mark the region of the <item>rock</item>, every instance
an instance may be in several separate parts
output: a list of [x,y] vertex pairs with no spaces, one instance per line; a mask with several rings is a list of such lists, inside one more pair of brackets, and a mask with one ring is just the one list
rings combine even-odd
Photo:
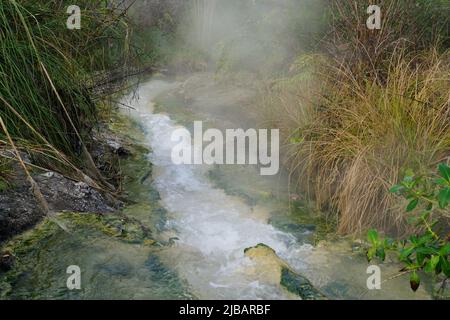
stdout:
[[281,216],[277,217],[273,217],[269,219],[269,223],[275,226],[279,229],[283,231],[291,234],[301,243],[312,243],[314,239],[314,235],[317,229],[316,225],[312,224],[302,223],[293,223],[288,221],[284,221],[284,218]]
[[47,173],[43,173],[42,176],[47,178],[51,178],[53,177],[55,173],[53,172],[45,172]]
[[362,250],[363,247],[364,249],[364,242],[361,240],[358,239],[354,241],[351,246],[353,252],[357,252]]
[[290,269],[286,267],[282,267],[280,284],[284,287],[290,292],[296,294],[304,300],[320,300],[327,298],[321,293],[311,284],[309,280],[302,276],[294,272]]
[[7,251],[0,253],[0,271],[5,272],[11,270],[14,265],[15,261],[15,259],[14,255]]
[[[81,182],[75,182],[55,172],[48,172],[43,174],[35,175],[34,178],[49,205],[50,210],[56,212],[68,211],[73,212],[110,213],[114,211],[123,204],[120,202],[113,202],[109,200],[98,191]],[[0,241],[3,241],[30,228],[39,222],[45,215],[40,209],[24,178],[20,178],[13,182],[15,186],[4,191],[0,192]]]
[[102,213],[114,212],[116,210],[113,207],[121,204],[114,204],[109,201],[98,191],[92,188],[85,183],[72,181],[57,173],[49,174],[36,176],[35,180],[40,187],[42,192],[48,203],[51,210],[56,212],[63,211],[81,212]]
[[244,254],[251,259],[256,262],[259,274],[267,280],[273,283],[277,283],[279,284],[288,291],[296,295],[305,300],[313,300],[326,299],[326,297],[321,293],[311,284],[309,280],[292,270],[292,269],[286,262],[279,258],[275,251],[267,245],[260,243],[257,246],[245,249]]
[[45,215],[40,209],[34,197],[27,186],[20,186],[13,189],[8,189],[0,193],[0,242],[5,240],[30,228],[40,221]]
[[146,246],[152,246],[158,243],[155,240],[151,239],[147,239],[143,241],[143,244]]
[[127,156],[131,154],[129,150],[124,147],[118,140],[113,140],[109,139],[105,141],[108,147],[109,147],[112,152],[122,157]]
[[121,178],[120,163],[120,159],[130,156],[132,153],[130,150],[131,146],[129,141],[124,137],[119,136],[113,132],[106,125],[100,125],[100,127],[92,132],[92,140],[88,145],[90,153],[96,165],[96,166],[108,183],[114,186],[118,186],[122,183]]
[[[123,202],[115,200],[110,194],[104,194],[82,182],[73,181],[55,172],[48,172],[39,174],[32,174],[47,202],[51,211],[55,212],[110,213],[123,206]],[[13,161],[10,166],[14,174],[7,189],[0,190],[0,243],[36,225],[45,215],[40,209],[30,189],[30,185],[24,172],[17,161]],[[106,178],[108,182],[116,186],[122,183],[121,178],[122,174],[120,170],[119,157],[130,155],[131,142],[127,138],[116,135],[105,125],[100,125],[93,133],[92,139],[86,143],[97,167]],[[11,158],[15,157],[13,150],[1,149],[0,156]],[[21,158],[28,163],[32,163],[34,159],[21,151]]]
[[91,153],[94,158],[101,160],[106,154],[106,158],[111,158],[111,153],[123,157],[130,156],[131,152],[128,147],[130,142],[124,139],[126,138],[120,137],[107,128],[101,128],[101,130],[93,133],[93,139],[95,143],[91,147]]

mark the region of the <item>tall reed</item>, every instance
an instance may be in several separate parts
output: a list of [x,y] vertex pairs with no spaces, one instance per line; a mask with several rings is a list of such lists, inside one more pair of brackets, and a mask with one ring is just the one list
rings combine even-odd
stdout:
[[[80,30],[68,30],[66,26],[68,15],[66,11],[71,2],[64,0],[54,0],[46,2],[6,0],[0,3],[0,116],[19,149],[30,154],[36,164],[49,168],[82,174],[80,168],[87,167],[92,175],[96,178],[92,163],[86,162],[86,143],[91,131],[97,120],[97,110],[93,101],[95,97],[90,88],[94,85],[93,74],[119,67],[128,62],[129,50],[126,37],[128,30],[127,24],[120,11],[108,5],[108,1],[93,2],[84,0],[77,3],[82,8],[82,25]],[[0,134],[0,140],[6,141]]]

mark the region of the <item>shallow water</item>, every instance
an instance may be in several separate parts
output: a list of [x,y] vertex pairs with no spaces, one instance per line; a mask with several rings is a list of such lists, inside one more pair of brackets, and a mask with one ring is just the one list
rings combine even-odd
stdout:
[[[251,95],[242,91],[212,83],[196,76],[193,87],[189,88],[190,101],[180,101],[174,106],[173,94],[187,90],[185,82],[151,80],[141,85],[137,93],[124,97],[124,102],[136,109],[125,114],[133,120],[135,125],[117,129],[152,149],[149,153],[122,162],[124,172],[128,177],[125,188],[134,203],[123,209],[126,215],[138,220],[152,231],[152,237],[161,245],[149,245],[143,236],[127,238],[105,234],[103,223],[99,226],[93,216],[83,224],[74,224],[76,217],[69,215],[61,218],[69,228],[69,234],[48,223],[25,236],[22,245],[31,249],[21,256],[20,269],[11,274],[0,275],[0,298],[57,299],[298,299],[280,286],[278,281],[259,265],[244,255],[244,249],[262,243],[269,246],[296,271],[305,276],[328,297],[334,299],[429,299],[429,285],[425,282],[416,294],[410,292],[407,275],[383,283],[382,290],[366,291],[367,263],[363,254],[351,251],[351,242],[345,240],[325,241],[314,247],[312,239],[317,232],[312,211],[305,205],[300,216],[291,214],[288,199],[287,177],[282,172],[276,177],[261,177],[256,167],[235,165],[214,167],[201,165],[174,165],[171,160],[171,132],[183,123],[187,128],[193,120],[205,120],[209,126],[237,128],[254,124],[251,115],[236,116],[236,112],[249,113],[242,105]],[[82,270],[82,290],[69,291],[66,286],[66,267],[77,264]],[[398,265],[387,263],[380,265],[383,279],[387,279],[398,272]],[[153,172],[153,180],[147,176]]]
[[[188,282],[195,296],[206,299],[283,299],[292,298],[279,285],[258,276],[258,271],[244,255],[244,249],[263,243],[273,248],[281,258],[307,277],[324,292],[332,298],[427,298],[425,291],[414,295],[409,292],[407,279],[401,278],[386,283],[385,290],[365,292],[367,263],[363,256],[351,253],[350,243],[346,242],[338,249],[327,246],[314,247],[307,241],[310,230],[306,228],[299,233],[282,231],[267,222],[275,213],[280,216],[280,208],[285,208],[282,214],[289,220],[289,211],[280,199],[287,198],[287,180],[282,174],[274,178],[259,177],[256,168],[241,166],[223,166],[219,168],[205,165],[174,165],[170,157],[172,148],[175,143],[171,141],[171,133],[183,123],[189,128],[189,120],[203,120],[213,124],[230,125],[237,124],[235,128],[246,127],[241,123],[237,123],[235,114],[225,113],[223,109],[246,110],[232,105],[242,103],[242,96],[231,91],[228,97],[222,89],[215,91],[209,83],[189,88],[189,102],[176,108],[169,106],[165,109],[172,114],[164,113],[164,96],[186,91],[186,82],[167,82],[160,80],[152,80],[140,87],[138,97],[130,102],[137,110],[131,115],[141,124],[152,150],[150,158],[154,165],[155,186],[161,195],[161,203],[169,211],[167,225],[170,234],[177,237],[176,245],[162,254],[163,261]],[[396,266],[383,265],[382,272],[390,275],[396,273]],[[263,195],[278,193],[278,200],[268,201]],[[210,173],[222,170],[221,175],[212,182]],[[158,100],[158,112],[153,111]],[[172,115],[177,121],[171,120]]]

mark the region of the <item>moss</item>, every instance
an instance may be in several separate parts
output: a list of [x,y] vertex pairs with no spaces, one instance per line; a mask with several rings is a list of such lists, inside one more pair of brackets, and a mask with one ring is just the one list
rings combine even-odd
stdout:
[[35,256],[38,248],[41,243],[45,243],[47,239],[51,238],[55,233],[61,231],[59,227],[54,223],[47,219],[46,219],[34,228],[16,237],[5,244],[0,250],[0,252],[7,252],[14,257],[15,262],[11,269],[6,272],[0,273],[0,299],[3,299],[12,293],[14,283],[18,282],[29,264],[28,260]]
[[[47,219],[33,229],[15,238],[0,248],[0,252],[9,252],[15,259],[15,263],[9,271],[0,273],[0,298],[32,298],[62,295],[72,297],[73,292],[67,293],[59,281],[64,277],[65,273],[61,276],[61,271],[72,261],[80,261],[88,268],[103,250],[117,250],[120,254],[128,249],[144,254],[158,251],[163,244],[154,239],[153,235],[162,230],[166,224],[167,212],[158,202],[161,198],[154,186],[152,164],[148,159],[148,155],[151,151],[146,145],[145,138],[142,131],[134,120],[114,112],[107,116],[110,130],[119,135],[124,147],[129,151],[126,157],[120,157],[120,172],[122,176],[122,199],[127,203],[121,213],[101,215],[97,214],[65,212],[58,215],[56,219],[68,229],[69,233],[64,232],[56,223]],[[86,253],[79,256],[78,252]]]
[[124,241],[135,243],[142,243],[146,240],[151,237],[151,232],[148,230],[136,219],[131,218],[124,215],[106,215],[104,216],[96,214],[65,213],[64,213],[61,217],[62,220],[68,222],[73,228],[82,227],[92,229],[100,232],[107,236],[118,238]]
[[337,238],[336,231],[336,222],[332,219],[328,219],[320,212],[315,213],[314,209],[310,208],[304,201],[293,201],[290,206],[289,210],[290,214],[286,216],[285,212],[277,211],[272,213],[269,223],[281,230],[293,234],[299,242],[307,242],[315,245],[322,240],[332,240]]
[[313,286],[307,279],[300,275],[292,271],[286,267],[282,267],[280,284],[290,292],[296,294],[304,300],[315,300],[326,299],[326,297],[316,289]]
[[[13,294],[20,296],[20,292],[13,292],[13,288],[20,287],[25,283],[27,288],[36,282],[36,293],[46,293],[46,281],[53,281],[50,275],[59,274],[54,270],[45,270],[43,276],[36,276],[36,268],[41,269],[48,264],[45,257],[49,255],[48,250],[56,251],[55,262],[64,258],[64,252],[78,246],[88,246],[91,241],[97,241],[101,239],[107,239],[113,246],[114,240],[127,244],[138,244],[146,247],[161,246],[158,242],[151,237],[151,233],[137,219],[119,215],[111,215],[103,216],[95,214],[65,213],[60,215],[56,218],[67,227],[69,233],[64,232],[56,223],[47,219],[33,229],[15,238],[6,244],[0,251],[9,253],[15,258],[15,263],[9,271],[0,273],[0,298],[6,298]],[[25,295],[30,296],[28,290]]]
[[116,111],[112,111],[110,114],[109,112],[107,121],[110,130],[124,138],[129,139],[129,147],[133,149],[137,155],[138,154],[145,153],[149,151],[144,143],[145,139],[144,130],[141,128],[139,123],[130,117],[128,117]]
[[35,246],[39,243],[47,238],[51,237],[54,233],[58,231],[59,227],[54,223],[47,219],[45,219],[33,229],[26,232],[14,238],[5,244],[1,249],[2,252],[7,251],[13,254],[14,256],[19,257],[28,253],[30,250],[34,250]]
[[[81,228],[97,231],[109,237],[116,238],[123,241],[134,243],[149,243],[149,241],[156,242],[151,236],[151,232],[144,227],[138,220],[122,215],[103,215],[87,213],[63,213],[56,218],[65,225],[69,229],[68,233]],[[5,244],[1,251],[7,251],[18,257],[25,255],[36,247],[45,240],[53,236],[57,233],[61,231],[60,227],[49,219],[45,219],[44,221],[31,230],[17,237]]]

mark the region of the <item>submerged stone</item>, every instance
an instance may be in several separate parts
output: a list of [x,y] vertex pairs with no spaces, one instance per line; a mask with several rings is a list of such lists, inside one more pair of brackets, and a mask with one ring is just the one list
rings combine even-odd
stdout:
[[262,243],[261,243],[254,247],[246,248],[244,251],[245,255],[256,262],[258,274],[262,276],[265,280],[275,284],[281,285],[285,289],[290,292],[305,300],[327,299],[326,297],[315,288],[307,278],[293,271],[290,266],[277,255],[274,249]]
[[275,254],[275,250],[274,250],[268,246],[263,243],[260,243],[254,247],[252,247],[244,249],[244,254],[250,253],[249,254],[250,256],[251,252],[250,251],[254,252],[257,250],[255,249],[260,249],[267,250]]

